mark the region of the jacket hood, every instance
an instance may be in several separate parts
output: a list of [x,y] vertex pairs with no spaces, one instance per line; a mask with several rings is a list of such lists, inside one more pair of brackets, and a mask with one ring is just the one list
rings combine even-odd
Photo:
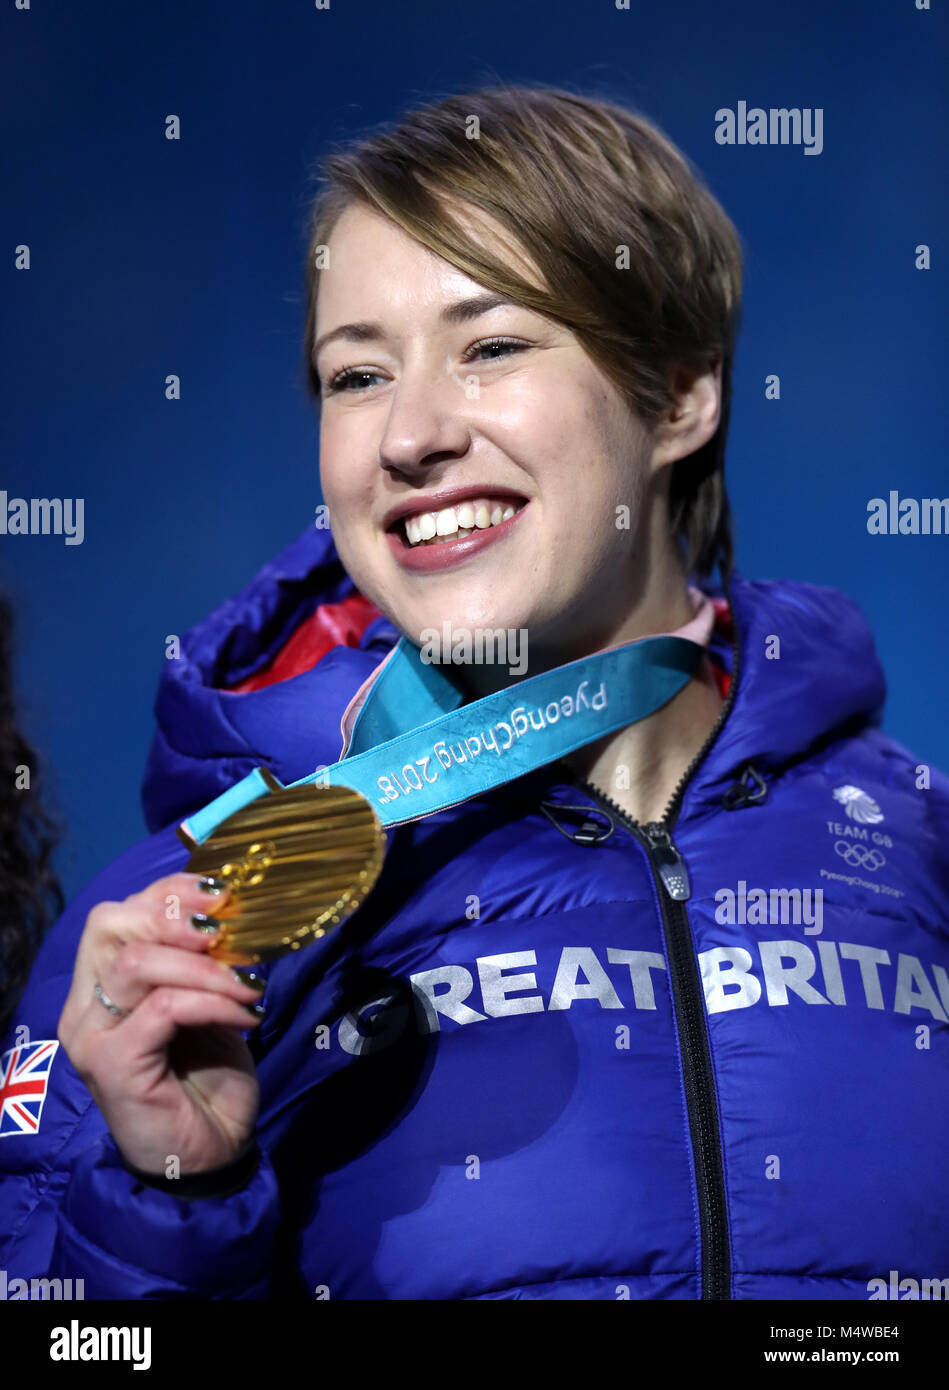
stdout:
[[384,616],[368,624],[357,646],[335,645],[313,668],[290,679],[245,694],[228,689],[271,663],[297,628],[322,606],[341,602],[357,593],[335,550],[329,531],[311,527],[263,567],[242,592],[226,601],[182,637],[180,657],[164,664],[155,701],[156,731],[146,765],[142,794],[146,824],[152,834],[198,809],[263,763],[285,784],[338,760],[341,750],[340,719],[352,694],[398,640],[399,633]]
[[[272,662],[296,629],[323,605],[337,604],[358,593],[337,555],[330,532],[311,527],[262,569],[240,594],[222,604],[182,638],[180,657],[164,664],[155,702],[157,730],[148,756],[142,794],[146,823],[152,833],[188,816],[263,763],[285,784],[339,760],[342,744],[340,721],[350,698],[398,640],[398,630],[383,616],[371,621],[354,645],[335,644],[311,668],[287,680],[241,694],[228,689]],[[815,743],[880,720],[887,689],[870,630],[854,601],[835,589],[796,581],[748,580],[733,571],[723,590],[730,603],[735,633],[720,625],[713,634],[709,654],[732,674],[731,709],[700,772],[703,783],[729,778],[746,762],[773,771],[806,753]],[[723,592],[719,585],[697,585],[712,596]],[[735,667],[733,637],[737,636],[738,663]]]

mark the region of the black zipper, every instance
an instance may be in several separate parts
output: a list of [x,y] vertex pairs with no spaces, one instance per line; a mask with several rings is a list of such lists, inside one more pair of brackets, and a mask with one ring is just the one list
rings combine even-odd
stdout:
[[687,865],[670,837],[687,786],[714,744],[734,703],[739,673],[738,625],[727,576],[722,579],[733,625],[732,668],[729,691],[715,726],[680,780],[660,821],[641,825],[596,786],[573,773],[566,764],[558,763],[572,782],[613,813],[645,848],[657,885],[683,1069],[683,1077],[695,1169],[700,1222],[702,1287],[702,1300],[728,1300],[730,1296],[730,1265],[727,1209],[718,1120],[705,1015],[704,996],[684,902],[691,896]]

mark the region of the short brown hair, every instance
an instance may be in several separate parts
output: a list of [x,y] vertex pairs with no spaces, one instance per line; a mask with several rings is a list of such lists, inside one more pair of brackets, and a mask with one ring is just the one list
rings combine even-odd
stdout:
[[[717,355],[723,360],[720,425],[707,444],[674,464],[670,481],[670,517],[688,573],[708,574],[718,561],[726,573],[734,563],[730,515],[724,480],[724,459],[730,403],[732,363],[741,310],[741,248],[735,227],[682,153],[649,121],[619,104],[555,88],[500,85],[455,95],[408,112],[397,126],[334,151],[322,161],[308,228],[304,370],[308,391],[320,402],[321,383],[312,356],[320,272],[316,257],[345,208],[361,200],[476,281],[569,328],[650,429],[672,403],[672,371],[704,367]],[[441,199],[471,204],[507,228],[539,267],[550,289],[539,289],[466,235]],[[623,248],[628,248],[628,269],[617,264]]]

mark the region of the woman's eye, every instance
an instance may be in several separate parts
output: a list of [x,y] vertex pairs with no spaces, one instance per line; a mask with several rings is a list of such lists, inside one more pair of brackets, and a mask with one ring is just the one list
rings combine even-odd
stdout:
[[354,369],[350,368],[341,372],[328,383],[326,390],[327,394],[346,390],[350,382],[362,378],[373,378],[379,375],[368,369]]
[[[513,352],[526,349],[528,344],[514,340],[499,338],[492,338],[472,345],[463,356],[463,360],[468,361],[483,352],[498,349],[506,349]],[[491,360],[501,360],[494,356]]]

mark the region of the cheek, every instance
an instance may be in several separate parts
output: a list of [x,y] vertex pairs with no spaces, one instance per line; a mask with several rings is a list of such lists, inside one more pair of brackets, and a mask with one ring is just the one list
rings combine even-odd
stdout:
[[371,494],[370,474],[365,470],[361,471],[354,465],[352,453],[327,444],[321,444],[319,475],[321,489],[331,512],[336,512],[341,523],[350,529],[358,517],[369,515],[368,505]]

